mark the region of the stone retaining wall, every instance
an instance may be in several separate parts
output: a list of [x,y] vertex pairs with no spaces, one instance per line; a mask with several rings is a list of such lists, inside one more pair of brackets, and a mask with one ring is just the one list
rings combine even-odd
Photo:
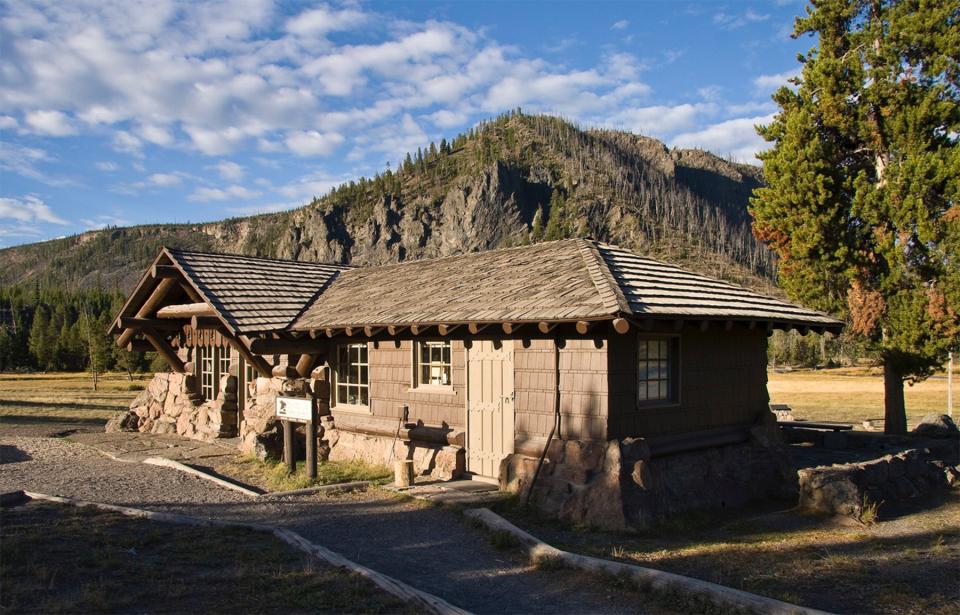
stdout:
[[[565,521],[611,530],[649,527],[669,514],[701,509],[739,506],[751,500],[773,497],[794,498],[797,491],[796,476],[777,431],[775,417],[765,415],[750,431],[749,438],[742,443],[653,457],[648,442],[638,437],[604,442],[556,441],[551,443],[531,500],[541,511]],[[516,453],[505,460],[501,468],[501,489],[526,495],[536,471],[538,459]]]
[[106,431],[135,431],[160,434],[175,434],[194,439],[208,441],[234,435],[237,409],[237,379],[233,376],[225,376],[221,382],[220,393],[216,399],[205,402],[197,395],[195,378],[192,374],[170,373],[157,373],[146,388],[132,402],[128,411],[113,418],[106,424]]
[[799,471],[800,505],[802,509],[817,513],[849,515],[860,519],[868,507],[879,508],[885,503],[908,501],[938,490],[950,488],[960,483],[960,466],[950,465],[928,449],[912,449],[866,462],[808,468]]

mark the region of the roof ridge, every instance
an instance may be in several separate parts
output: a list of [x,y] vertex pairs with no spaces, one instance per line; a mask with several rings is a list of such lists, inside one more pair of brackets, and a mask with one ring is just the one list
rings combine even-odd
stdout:
[[620,287],[609,270],[608,266],[599,251],[596,240],[576,239],[578,249],[593,283],[597,290],[606,309],[613,313],[633,314]]
[[358,265],[307,260],[303,261],[299,260],[257,256],[239,253],[221,252],[212,252],[197,250],[192,250],[167,246],[162,246],[162,250],[165,250],[171,254],[214,256],[215,257],[232,257],[271,262],[287,263],[300,265],[333,267],[345,270],[358,268]]

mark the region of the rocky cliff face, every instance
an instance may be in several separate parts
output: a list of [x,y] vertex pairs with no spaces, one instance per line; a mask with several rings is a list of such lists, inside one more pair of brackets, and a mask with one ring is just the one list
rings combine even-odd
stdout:
[[616,131],[582,131],[554,117],[512,115],[485,124],[421,159],[406,162],[395,172],[353,182],[295,211],[195,225],[143,226],[96,231],[75,237],[0,250],[0,284],[35,282],[66,287],[99,284],[129,289],[161,245],[211,251],[234,252],[293,259],[374,265],[411,259],[441,256],[569,236],[592,236],[683,264],[709,274],[755,284],[769,284],[773,257],[750,236],[747,199],[760,180],[757,168],[731,163],[701,151],[670,150],[657,140]]

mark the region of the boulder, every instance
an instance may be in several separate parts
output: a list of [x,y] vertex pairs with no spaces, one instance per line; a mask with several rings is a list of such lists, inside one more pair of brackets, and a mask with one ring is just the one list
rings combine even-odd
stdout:
[[949,415],[932,413],[924,416],[920,422],[912,431],[914,434],[927,437],[942,438],[956,438],[960,436],[960,432],[956,424]]
[[138,431],[140,424],[140,416],[134,411],[126,411],[115,415],[106,423],[105,432],[133,432]]

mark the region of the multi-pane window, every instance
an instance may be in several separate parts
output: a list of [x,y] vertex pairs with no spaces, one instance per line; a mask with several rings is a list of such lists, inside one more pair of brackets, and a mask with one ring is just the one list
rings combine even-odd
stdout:
[[337,365],[336,400],[338,404],[346,404],[367,406],[369,402],[369,376],[368,349],[366,344],[340,345],[337,350]]
[[221,378],[229,374],[230,361],[230,350],[218,347],[198,347],[201,394],[205,400],[213,400],[219,395]]
[[418,341],[416,385],[435,385],[446,386],[451,384],[451,341]]
[[213,400],[216,396],[218,385],[216,374],[218,348],[198,347],[199,355],[201,394],[205,400]]
[[638,403],[643,404],[648,404],[652,402],[676,402],[676,363],[677,359],[676,338],[639,338],[638,343]]

